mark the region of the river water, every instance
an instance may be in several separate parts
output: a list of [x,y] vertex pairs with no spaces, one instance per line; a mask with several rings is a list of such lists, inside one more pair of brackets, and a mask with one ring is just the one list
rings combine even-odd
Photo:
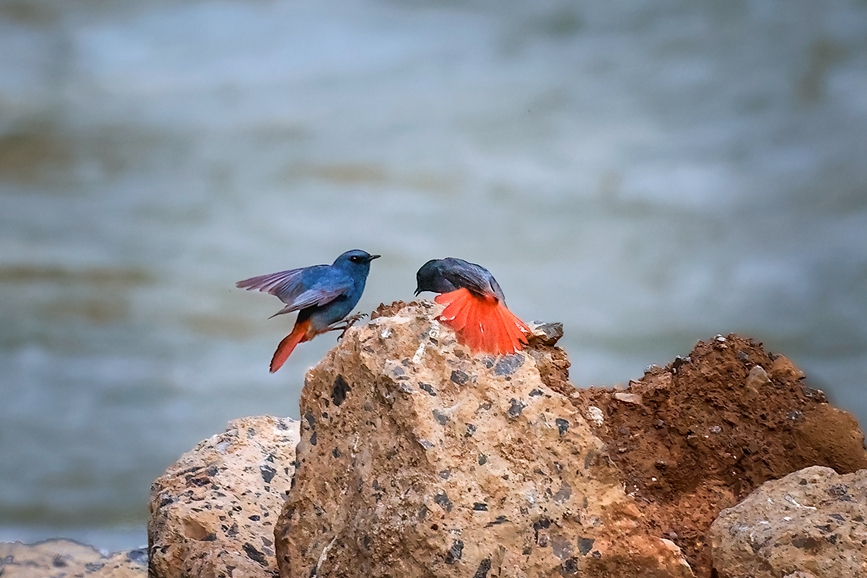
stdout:
[[481,263],[494,272],[519,317],[564,322],[574,384],[622,384],[720,332],[752,336],[804,367],[811,383],[867,424],[867,2],[861,0],[635,0],[623,2],[326,2],[268,0],[75,2],[9,0],[0,3],[0,541],[66,535],[112,550],[144,544],[149,485],[174,459],[236,417],[254,414],[296,415],[304,372],[335,344],[333,334],[302,345],[279,373],[268,375],[269,356],[293,320],[267,317],[281,307],[275,298],[234,289],[236,279],[326,261],[352,247],[378,253],[360,310],[413,295],[415,270],[428,259],[453,255]]

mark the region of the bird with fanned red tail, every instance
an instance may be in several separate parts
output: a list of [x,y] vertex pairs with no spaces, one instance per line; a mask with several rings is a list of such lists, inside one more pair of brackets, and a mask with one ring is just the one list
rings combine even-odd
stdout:
[[299,311],[293,331],[279,343],[270,363],[270,373],[277,372],[298,344],[312,339],[317,335],[333,330],[346,329],[358,320],[357,316],[340,323],[352,311],[363,293],[370,268],[370,262],[380,256],[356,249],[343,253],[330,265],[318,265],[259,276],[237,282],[236,287],[270,293],[287,305],[273,316]]
[[527,344],[527,335],[531,332],[526,324],[507,308],[503,292],[493,275],[485,267],[460,259],[451,257],[428,261],[418,270],[416,295],[423,291],[441,293],[434,298],[436,302],[446,306],[439,318],[442,322],[454,329],[460,341],[468,346],[473,353],[510,354],[520,350]]

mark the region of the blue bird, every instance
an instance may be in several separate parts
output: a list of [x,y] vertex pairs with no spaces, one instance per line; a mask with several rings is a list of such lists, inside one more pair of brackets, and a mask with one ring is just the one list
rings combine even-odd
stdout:
[[330,265],[317,265],[254,277],[235,283],[238,288],[267,292],[279,298],[286,306],[273,316],[299,311],[294,327],[291,333],[280,342],[270,362],[270,372],[274,373],[282,366],[298,344],[312,339],[317,335],[333,330],[348,329],[359,317],[352,318],[342,325],[338,325],[352,310],[358,302],[364,290],[372,260],[380,257],[355,248],[342,254]]

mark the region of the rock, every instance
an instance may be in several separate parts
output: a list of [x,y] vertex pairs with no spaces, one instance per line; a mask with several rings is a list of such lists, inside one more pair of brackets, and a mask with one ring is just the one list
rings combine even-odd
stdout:
[[145,578],[147,574],[147,559],[145,550],[135,550],[104,556],[97,549],[70,540],[56,539],[27,545],[20,542],[8,543],[0,543],[0,575],[4,578],[71,578],[87,576],[89,578]]
[[770,379],[763,367],[759,365],[755,365],[750,371],[745,382],[745,387],[752,388],[757,391],[764,386],[770,383]]
[[298,441],[299,423],[289,419],[264,416],[233,420],[225,432],[209,438],[184,455],[152,484],[148,531],[150,562],[150,578],[187,577],[269,577],[277,573],[273,544],[273,528],[294,474],[295,447]]
[[713,565],[720,578],[777,578],[781,576],[798,577],[846,577],[867,576],[867,470],[840,476],[831,468],[815,466],[798,471],[778,480],[766,482],[735,507],[724,510],[712,525],[708,535],[711,546]]
[[515,355],[498,358],[475,356],[456,342],[452,331],[433,320],[442,307],[426,302],[381,307],[365,327],[354,326],[320,364],[308,372],[301,399],[301,440],[297,449],[295,480],[276,528],[276,548],[280,577],[361,577],[556,577],[569,576],[630,577],[686,577],[692,575],[676,545],[649,533],[635,501],[623,491],[620,476],[601,443],[563,391],[575,391],[563,376],[563,351],[541,343]]
[[619,392],[614,392],[614,399],[621,402],[629,404],[641,405],[642,401],[642,396],[638,394]]
[[[829,466],[844,474],[867,467],[864,437],[852,415],[827,405],[824,394],[805,385],[803,373],[781,355],[772,360],[759,344],[732,334],[698,343],[688,357],[680,357],[665,368],[653,367],[625,391],[596,388],[581,390],[571,398],[583,415],[605,416],[589,424],[610,449],[609,456],[617,467],[627,491],[634,495],[658,536],[669,536],[681,549],[698,577],[711,576],[710,548],[705,535],[719,512],[738,503],[761,484],[813,465]],[[628,394],[641,396],[641,406],[618,401]]]
[[532,321],[529,326],[531,332],[530,339],[531,342],[537,341],[541,344],[551,346],[555,345],[564,334],[563,324],[559,322],[547,323],[539,321]]
[[798,368],[788,359],[785,356],[777,355],[770,366],[769,374],[771,379],[783,381],[795,381],[805,378],[804,372]]
[[601,409],[595,406],[588,406],[586,413],[586,417],[587,421],[591,423],[597,427],[601,427],[604,422],[604,414]]

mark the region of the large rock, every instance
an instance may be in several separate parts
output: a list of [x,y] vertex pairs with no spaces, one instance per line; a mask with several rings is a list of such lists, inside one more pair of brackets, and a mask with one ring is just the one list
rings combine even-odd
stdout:
[[562,355],[543,345],[500,359],[474,357],[433,319],[441,307],[425,302],[388,308],[366,326],[352,328],[319,365],[309,371],[301,400],[301,440],[298,446],[295,479],[275,533],[278,563],[282,577],[540,577],[553,576],[636,577],[684,577],[692,575],[675,545],[648,533],[636,502],[624,492],[620,477],[600,441],[552,379],[565,373]]
[[227,430],[204,441],[183,456],[153,483],[150,502],[151,517],[148,525],[150,578],[188,577],[215,578],[243,577],[248,578],[272,576],[276,571],[273,543],[274,527],[294,472],[295,448],[298,441],[298,423],[289,419],[265,416],[232,420]]
[[830,468],[815,466],[791,474],[779,480],[767,482],[737,506],[724,510],[712,526],[708,535],[712,548],[713,565],[720,578],[777,578],[785,576],[811,576],[818,578],[867,577],[867,470],[840,476]]
[[145,550],[136,550],[121,552],[106,556],[94,548],[71,540],[55,539],[27,545],[20,542],[8,543],[0,542],[0,577],[9,578],[145,578],[147,574],[147,558]]
[[705,534],[721,510],[735,505],[761,484],[815,464],[831,467],[844,474],[867,467],[867,452],[864,448],[864,436],[852,415],[830,406],[821,391],[810,388],[802,372],[783,356],[769,355],[758,343],[732,335],[698,343],[688,357],[678,358],[665,367],[651,367],[643,377],[625,388],[577,390],[570,397],[589,419],[594,431],[607,445],[609,455],[618,468],[628,492],[634,495],[658,535],[670,538],[682,549],[698,577],[711,576],[710,548]]

